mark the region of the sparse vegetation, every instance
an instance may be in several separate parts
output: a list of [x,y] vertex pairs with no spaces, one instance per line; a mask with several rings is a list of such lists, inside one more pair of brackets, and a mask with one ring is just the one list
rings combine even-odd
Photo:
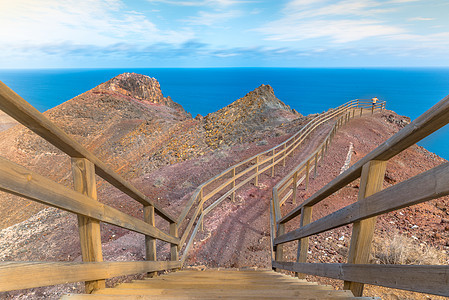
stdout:
[[397,233],[390,234],[390,238],[386,237],[378,240],[374,240],[373,247],[373,252],[372,262],[380,264],[400,264],[423,265],[436,265],[444,263],[444,256],[442,252],[435,248],[425,243],[421,243],[413,238]]

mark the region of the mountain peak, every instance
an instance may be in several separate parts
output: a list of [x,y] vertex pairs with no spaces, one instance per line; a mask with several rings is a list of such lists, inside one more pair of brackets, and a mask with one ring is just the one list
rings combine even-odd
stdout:
[[170,97],[164,97],[161,90],[159,82],[154,78],[145,75],[133,73],[123,73],[100,85],[95,88],[96,91],[110,91],[130,97],[145,103],[159,104],[163,104],[171,107],[172,101]]

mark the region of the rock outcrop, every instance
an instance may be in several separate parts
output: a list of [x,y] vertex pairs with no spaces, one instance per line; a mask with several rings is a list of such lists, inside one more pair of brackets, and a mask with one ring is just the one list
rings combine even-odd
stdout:
[[133,73],[123,73],[96,87],[92,91],[95,93],[111,93],[111,92],[123,95],[134,99],[140,101],[145,104],[157,104],[177,109],[181,112],[185,112],[182,107],[182,106],[172,100],[171,97],[164,97],[158,81],[154,78],[144,75]]
[[[164,97],[156,79],[133,73],[124,73],[46,112],[45,115],[59,127],[127,179],[141,178],[164,166],[200,157],[215,151],[241,143],[248,143],[285,135],[286,131],[282,129],[276,130],[276,126],[300,116],[294,113],[274,96],[273,89],[268,86],[262,86],[218,112],[193,119],[183,108],[168,97]],[[3,156],[66,185],[71,186],[70,161],[66,155],[29,130],[20,125],[0,133],[0,151]],[[19,199],[12,201],[9,196],[0,197],[0,208],[7,216],[0,221],[0,228],[21,221],[42,208],[37,203],[27,201],[22,215],[14,213],[16,207],[9,204],[13,202],[18,203]],[[213,131],[206,128],[213,127]]]
[[213,146],[217,146],[223,143],[227,144],[231,144],[239,140],[246,140],[262,130],[275,127],[303,116],[293,110],[277,98],[274,94],[273,88],[268,85],[262,85],[248,94],[216,112],[208,114],[204,119],[204,127],[206,131],[207,138],[207,143]]

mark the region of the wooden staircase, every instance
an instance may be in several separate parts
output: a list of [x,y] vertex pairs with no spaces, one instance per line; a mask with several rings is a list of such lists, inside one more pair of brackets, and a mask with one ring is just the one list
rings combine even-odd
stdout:
[[136,280],[131,283],[122,283],[113,288],[106,288],[95,291],[94,294],[77,294],[64,296],[61,298],[67,300],[88,299],[294,299],[373,299],[371,298],[355,298],[350,290],[334,290],[331,286],[319,285],[315,283],[269,270],[208,270],[204,271],[190,270],[181,270],[183,271],[169,273],[158,277],[141,280]]

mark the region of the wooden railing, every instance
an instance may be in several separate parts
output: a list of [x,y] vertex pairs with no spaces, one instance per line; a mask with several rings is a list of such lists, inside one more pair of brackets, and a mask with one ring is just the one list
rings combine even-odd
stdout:
[[[305,170],[307,182],[311,161],[316,165],[326,150],[335,130],[350,118],[384,108],[385,103],[372,104],[369,100],[353,100],[337,108],[318,115],[297,133],[279,145],[256,155],[233,166],[202,184],[198,187],[177,219],[165,212],[162,208],[109,168],[95,156],[57,127],[42,114],[0,81],[0,109],[71,157],[74,190],[64,186],[0,156],[0,190],[67,211],[78,215],[78,224],[83,262],[0,262],[0,292],[73,282],[86,281],[86,292],[90,293],[105,286],[105,278],[141,273],[148,273],[152,276],[157,271],[181,268],[188,254],[189,250],[206,214],[228,197],[234,198],[237,190],[253,180],[257,186],[260,174],[270,172],[274,177],[275,167],[280,164],[285,166],[287,157],[293,153],[316,128],[325,123],[336,119],[333,129],[306,168],[296,167],[294,183],[299,184],[298,175]],[[146,261],[120,262],[103,262],[100,233],[100,222],[111,224],[145,235]],[[144,220],[130,216],[98,201],[95,176],[98,175],[113,186],[143,205]],[[156,261],[156,239],[170,243],[170,261]],[[165,233],[155,226],[155,217],[156,213],[169,223],[169,233]],[[180,261],[178,255],[188,237],[189,239]],[[282,188],[286,189],[291,179],[282,182]],[[283,197],[295,196],[293,190]],[[180,239],[177,232],[182,229],[183,233]],[[180,226],[190,217],[184,228]]]
[[[191,214],[189,222],[185,226],[181,238],[180,247],[182,248],[188,237],[189,238],[180,260],[183,265],[195,238],[199,230],[203,225],[204,218],[207,214],[224,200],[229,197],[233,201],[235,197],[235,192],[246,184],[254,180],[254,185],[258,185],[260,174],[267,172],[274,176],[275,166],[281,164],[285,167],[287,157],[293,155],[293,151],[298,150],[305,140],[316,128],[325,123],[335,119],[333,127],[319,149],[313,153],[307,161],[309,162],[308,166],[300,166],[292,172],[296,175],[306,169],[304,178],[298,179],[287,179],[281,182],[284,191],[290,182],[294,180],[298,186],[305,178],[307,183],[308,181],[310,162],[314,163],[315,169],[315,173],[317,164],[324,154],[336,130],[352,118],[368,113],[374,113],[375,110],[381,110],[385,108],[385,102],[379,102],[373,105],[370,99],[356,99],[348,102],[336,108],[323,113],[315,117],[309,122],[298,132],[285,141],[274,147],[253,156],[227,169],[214,177],[203,183],[196,189],[178,218],[177,222],[179,231],[181,231],[181,227],[189,214]],[[295,188],[284,196],[284,200],[292,194],[296,199]]]
[[[273,190],[272,242],[275,255],[272,264],[273,268],[296,272],[300,278],[307,274],[344,280],[344,288],[352,290],[355,296],[362,296],[364,284],[378,285],[393,288],[438,295],[449,296],[449,266],[421,265],[384,265],[368,264],[376,217],[389,212],[444,196],[449,194],[449,163],[445,163],[400,183],[382,190],[383,181],[388,160],[437,130],[449,123],[449,96],[448,96],[371,152],[284,216],[281,216],[280,206],[285,197],[279,196],[288,184],[295,181],[299,173],[315,159],[312,155],[293,172],[281,181]],[[348,257],[346,264],[307,263],[308,245],[308,237],[353,223],[353,228]],[[358,201],[311,223],[313,206],[341,189],[360,177]],[[298,240],[298,253],[296,262],[285,262],[283,254],[283,244]],[[297,216],[301,216],[299,228],[285,233],[285,224]]]
[[[0,190],[67,211],[78,215],[78,222],[83,263],[47,262],[0,262],[0,291],[6,291],[72,282],[86,281],[86,293],[105,286],[105,279],[110,277],[180,268],[181,266],[178,257],[178,248],[180,241],[176,233],[177,229],[176,219],[161,208],[159,204],[150,199],[113,171],[80,144],[72,139],[33,107],[0,81],[0,109],[36,133],[71,157],[74,190],[55,182],[5,158],[0,157]],[[147,261],[135,262],[102,262],[102,256],[100,230],[100,221],[146,235],[146,242]],[[97,201],[95,174],[143,205],[144,221],[138,219]],[[155,239],[171,243],[171,261],[156,261]],[[170,223],[170,233],[166,233],[155,227],[155,213]]]

